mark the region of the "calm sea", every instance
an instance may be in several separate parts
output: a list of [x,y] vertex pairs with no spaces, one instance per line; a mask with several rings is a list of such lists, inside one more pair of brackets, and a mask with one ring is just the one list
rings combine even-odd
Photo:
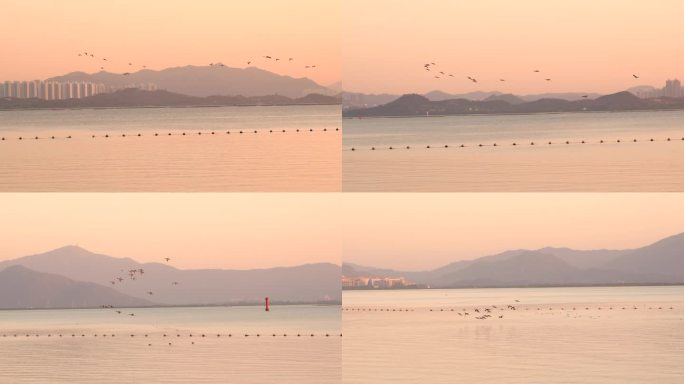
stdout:
[[[344,383],[385,383],[682,383],[684,374],[684,287],[665,287],[553,288],[367,291],[345,291],[343,317],[344,339],[342,347]],[[477,319],[486,314],[491,317]]]
[[114,309],[0,311],[0,383],[318,383],[339,383],[341,379],[341,325],[339,306],[273,306],[268,313],[260,307],[219,307],[122,309],[122,314],[117,314]]
[[329,191],[339,191],[341,187],[341,133],[340,110],[339,106],[289,106],[275,107],[159,108],[17,111],[0,111],[0,151],[0,191]]
[[684,191],[684,111],[657,111],[652,112],[598,113],[577,113],[399,118],[345,119],[343,143],[343,186],[348,191],[657,191]]

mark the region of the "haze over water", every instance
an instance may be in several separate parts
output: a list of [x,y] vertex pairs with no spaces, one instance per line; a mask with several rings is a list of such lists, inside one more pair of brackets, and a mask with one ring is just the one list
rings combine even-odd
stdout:
[[684,131],[681,126],[684,111],[657,111],[618,113],[573,113],[517,115],[459,116],[420,118],[344,119],[343,166],[344,189],[348,191],[627,191],[684,191]]
[[[3,351],[0,355],[0,382],[25,383],[118,383],[122,382],[141,383],[205,383],[228,382],[251,383],[276,382],[286,376],[294,382],[309,383],[339,383],[341,379],[340,350],[341,346],[339,306],[275,306],[267,313],[260,307],[152,308],[121,309],[124,313],[119,315],[112,309],[3,311],[0,321],[0,345]],[[129,311],[137,316],[128,316]]]
[[[344,383],[366,383],[369,376],[377,383],[450,383],[459,382],[482,383],[680,383],[684,373],[681,362],[684,358],[684,289],[680,286],[663,287],[618,287],[431,290],[345,291],[343,318],[345,337],[342,347]],[[484,306],[490,307],[492,317],[484,320],[474,319],[484,313]],[[507,304],[512,304],[516,309],[508,309]]]
[[[289,106],[281,107],[163,108],[39,111],[0,111],[0,135],[6,138],[0,151],[0,190],[5,191],[252,191],[340,191],[340,135],[339,106]],[[34,140],[35,135],[46,139]]]

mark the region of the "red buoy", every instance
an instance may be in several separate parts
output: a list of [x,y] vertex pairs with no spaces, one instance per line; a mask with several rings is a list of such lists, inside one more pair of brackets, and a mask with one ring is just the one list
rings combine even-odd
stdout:
[[267,296],[265,299],[265,311],[269,311],[269,299]]

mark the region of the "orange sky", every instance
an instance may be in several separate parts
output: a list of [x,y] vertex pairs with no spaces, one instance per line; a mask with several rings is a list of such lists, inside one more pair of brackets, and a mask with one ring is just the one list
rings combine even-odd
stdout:
[[180,268],[249,268],[281,266],[324,261],[340,264],[341,260],[374,266],[411,270],[430,269],[453,261],[478,257],[512,249],[552,246],[585,249],[638,247],[684,231],[684,194],[678,193],[364,193],[226,193],[222,194],[184,193],[72,193],[22,194],[0,193],[0,234],[0,260],[33,254],[74,243],[90,250],[118,257],[131,257],[139,261],[158,261],[165,255],[172,257]]
[[306,263],[323,262],[341,263],[340,231],[338,218],[330,214],[338,204],[336,194],[262,194],[236,193],[214,194],[153,193],[85,194],[74,193],[18,194],[5,193],[0,195],[2,210],[0,217],[0,261],[42,252],[66,245],[77,245],[92,251],[118,257],[130,257],[140,262],[159,261],[168,254],[174,261],[174,266],[181,268],[232,268],[239,269],[297,265]]
[[410,270],[432,269],[454,261],[474,258],[513,249],[535,249],[547,246],[568,247],[579,249],[620,249],[643,246],[668,236],[684,232],[684,194],[597,193],[593,194],[569,193],[393,193],[345,194],[343,261],[372,266]]
[[[144,0],[91,1],[85,0],[23,0],[3,2],[1,9],[0,73],[4,80],[26,80],[41,79],[77,70],[89,72],[99,71],[102,62],[79,58],[77,54],[84,51],[93,52],[96,56],[109,58],[105,69],[115,72],[128,71],[128,62],[154,69],[186,65],[206,65],[218,61],[233,67],[246,67],[248,59],[254,61],[253,65],[285,75],[296,77],[308,77],[325,86],[340,80],[340,16],[339,1],[299,0],[286,1],[270,0],[235,1],[213,0]],[[259,58],[266,55],[296,59],[291,64],[282,61],[277,64]],[[305,70],[304,65],[318,65],[316,70]]]
[[[392,93],[425,92],[437,89],[454,93],[496,90],[520,94],[567,91],[609,93],[644,84],[662,87],[667,78],[679,77],[684,80],[684,1],[678,0],[599,0],[550,1],[546,0],[487,0],[469,1],[435,0],[412,1],[406,0],[346,0],[343,6],[343,81],[345,90],[372,93]],[[436,71],[455,74],[452,79],[434,79],[434,72],[426,72],[422,66],[428,62],[438,63]],[[468,81],[467,75],[479,80],[478,85]],[[637,74],[642,77],[636,81],[631,74]],[[537,68],[541,73],[532,73]]]

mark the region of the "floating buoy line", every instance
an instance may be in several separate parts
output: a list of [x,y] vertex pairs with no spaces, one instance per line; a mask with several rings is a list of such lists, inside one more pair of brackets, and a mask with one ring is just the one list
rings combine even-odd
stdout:
[[73,135],[49,135],[45,136],[35,135],[7,136],[0,136],[0,142],[5,141],[57,140],[67,140],[77,138],[103,139],[116,138],[160,137],[179,136],[183,137],[198,136],[212,136],[239,135],[258,134],[299,133],[332,132],[339,132],[341,128],[321,128],[317,129],[310,128],[306,129],[280,129],[258,130],[231,130],[221,131],[169,132],[161,133],[157,132],[149,133],[93,134]]
[[543,311],[558,310],[562,311],[601,310],[615,311],[622,310],[674,310],[674,306],[662,305],[639,306],[637,305],[605,305],[597,306],[575,305],[568,305],[546,306],[530,304],[521,305],[517,302],[516,305],[507,304],[501,305],[494,305],[474,307],[424,307],[416,308],[394,307],[344,307],[340,310],[344,312],[422,312],[452,313],[455,312],[465,316],[481,313],[486,313],[506,311]]
[[307,333],[303,332],[293,333],[289,333],[285,332],[281,333],[266,332],[246,333],[170,333],[157,334],[145,333],[91,333],[93,334],[79,332],[47,333],[19,332],[5,333],[0,333],[0,339],[29,338],[84,338],[88,337],[97,338],[144,338],[151,339],[155,338],[166,339],[174,339],[193,338],[197,339],[216,338],[226,338],[228,339],[240,337],[246,338],[249,337],[290,338],[338,338],[342,337],[342,333]]
[[351,152],[362,151],[368,151],[395,150],[399,151],[403,150],[434,149],[467,148],[483,148],[502,147],[506,146],[513,147],[524,147],[560,145],[608,144],[609,143],[614,143],[618,144],[623,143],[656,142],[670,142],[675,141],[684,142],[684,137],[678,138],[673,138],[669,137],[665,139],[656,139],[652,138],[643,140],[636,139],[626,140],[619,139],[607,140],[573,140],[551,141],[534,141],[514,142],[502,144],[496,143],[462,144],[456,145],[447,144],[437,145],[399,145],[360,147],[349,147],[342,150]]

